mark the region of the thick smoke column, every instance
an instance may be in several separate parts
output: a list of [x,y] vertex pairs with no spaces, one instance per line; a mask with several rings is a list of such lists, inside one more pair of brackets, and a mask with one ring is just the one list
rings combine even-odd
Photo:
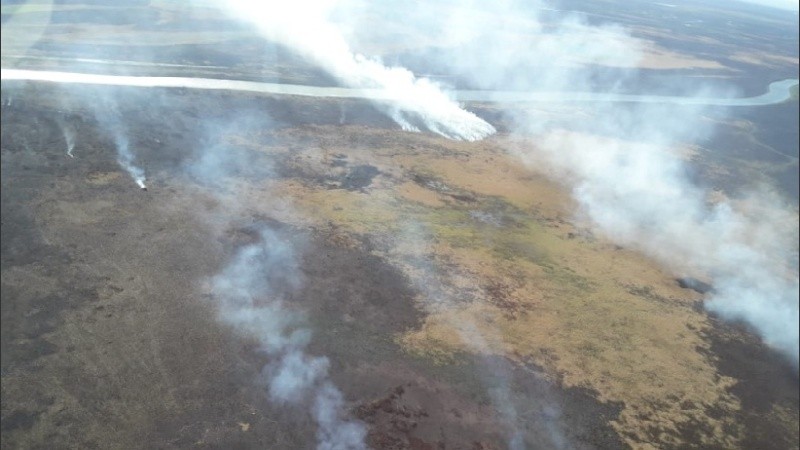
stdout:
[[470,112],[463,109],[430,80],[417,78],[409,70],[399,67],[388,67],[377,61],[352,52],[341,31],[330,18],[335,9],[335,3],[325,0],[307,0],[288,2],[252,2],[244,0],[229,0],[222,3],[230,10],[244,20],[254,23],[266,38],[276,43],[289,47],[318,64],[348,87],[385,90],[385,100],[379,101],[385,111],[405,130],[418,131],[423,127],[448,138],[475,141],[495,133],[494,127]]
[[228,266],[212,279],[212,288],[218,303],[221,320],[234,328],[255,337],[261,345],[261,349],[270,359],[270,363],[262,370],[268,384],[269,396],[274,402],[296,404],[309,399],[312,403],[312,415],[317,424],[317,448],[321,450],[351,450],[364,449],[365,429],[362,423],[346,419],[342,413],[345,405],[341,393],[329,380],[328,372],[329,362],[327,358],[308,355],[305,350],[311,339],[311,330],[301,327],[302,317],[284,304],[284,296],[298,288],[301,282],[294,248],[269,227],[260,231],[261,242],[243,247]]

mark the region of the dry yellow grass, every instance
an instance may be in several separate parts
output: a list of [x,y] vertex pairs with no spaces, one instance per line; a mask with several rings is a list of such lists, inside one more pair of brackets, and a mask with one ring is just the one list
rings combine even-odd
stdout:
[[[420,287],[419,306],[429,314],[421,327],[396,338],[407,351],[445,362],[456,352],[490,352],[521,362],[533,360],[564,385],[594,389],[602,401],[624,402],[624,409],[614,426],[633,448],[658,448],[659,443],[680,445],[680,424],[703,423],[697,444],[736,448],[743,432],[733,417],[741,405],[728,391],[734,380],[719,376],[705,351],[709,345],[702,335],[709,325],[704,315],[693,308],[700,295],[677,287],[672,276],[654,262],[633,250],[623,249],[591,233],[575,217],[574,205],[565,189],[545,177],[522,168],[517,160],[499,149],[502,139],[475,143],[450,142],[428,136],[403,134],[399,145],[348,146],[358,134],[379,142],[385,131],[346,128],[329,134],[324,127],[311,130],[326,137],[294,157],[308,167],[325,174],[324,153],[341,153],[353,163],[372,164],[384,173],[366,192],[335,189],[289,180],[272,187],[291,200],[303,221],[335,227],[345,232],[390,237],[393,247],[378,253],[404,270]],[[478,345],[461,337],[477,329],[485,342]],[[428,259],[436,270],[421,269],[410,262],[420,257]],[[471,213],[485,210],[494,215],[485,220]],[[423,174],[431,185],[414,181],[414,174]],[[458,200],[454,193],[468,194],[466,201]],[[710,408],[723,413],[711,416]]]

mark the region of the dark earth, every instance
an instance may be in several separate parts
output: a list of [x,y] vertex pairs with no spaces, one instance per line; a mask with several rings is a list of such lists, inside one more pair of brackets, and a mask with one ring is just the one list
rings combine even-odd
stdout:
[[[165,94],[172,119],[169,127],[159,127],[148,117],[162,117],[156,107],[135,111],[135,105],[120,105],[149,174],[156,174],[148,192],[140,191],[117,166],[111,138],[97,128],[95,120],[74,98],[67,114],[50,105],[49,87],[28,87],[25,95],[2,110],[2,407],[3,447],[14,448],[306,448],[314,445],[313,423],[305,407],[287,408],[269,403],[259,371],[267,362],[254,343],[215,322],[213,303],[196,288],[222,267],[238,248],[257,239],[253,229],[270,226],[302,250],[301,269],[307,281],[292,298],[315,332],[310,352],[330,357],[333,379],[346,396],[352,414],[369,425],[368,442],[378,448],[503,448],[510,433],[487,393],[495,365],[509,368],[516,402],[523,404],[527,439],[549,448],[554,426],[577,448],[626,448],[609,424],[619,412],[619,405],[599,403],[589,389],[564,389],[540,374],[534,365],[529,368],[462,355],[443,367],[402,351],[392,337],[419,324],[423,314],[414,303],[415,289],[403,273],[367,250],[375,245],[367,235],[356,244],[338,245],[336,229],[298,229],[259,213],[227,217],[221,236],[203,221],[202,202],[198,186],[180,175],[180,168],[194,157],[191,150],[200,145],[192,119],[206,112],[199,97],[185,100],[196,107],[175,114],[184,96]],[[342,189],[364,189],[377,173],[370,165],[355,165],[342,180]],[[67,157],[57,118],[71,122],[79,130],[74,159]],[[295,122],[326,119],[323,113],[293,118]],[[272,112],[269,98],[260,107]],[[277,114],[305,110],[281,108]],[[257,179],[258,173],[236,172]]]

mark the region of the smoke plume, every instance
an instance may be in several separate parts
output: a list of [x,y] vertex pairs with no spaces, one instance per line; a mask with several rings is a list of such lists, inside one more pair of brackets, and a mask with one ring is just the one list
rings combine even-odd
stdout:
[[331,18],[336,9],[336,3],[326,0],[306,0],[294,2],[273,2],[257,3],[241,0],[227,0],[223,5],[232,13],[256,25],[261,33],[272,42],[287,46],[320,66],[348,87],[383,90],[383,100],[376,100],[382,109],[405,130],[418,131],[423,128],[452,139],[469,140],[479,140],[494,133],[494,127],[474,114],[463,109],[443,92],[438,85],[428,79],[418,78],[410,71],[401,67],[388,67],[377,60],[353,53],[340,28]]
[[[797,212],[767,189],[753,188],[740,199],[710,202],[710,191],[692,181],[689,166],[675,149],[699,141],[715,132],[706,121],[697,120],[704,112],[704,106],[599,103],[582,107],[575,115],[552,114],[545,109],[508,111],[515,124],[515,132],[527,137],[526,148],[515,150],[523,161],[571,185],[581,212],[602,232],[619,243],[641,249],[669,266],[678,275],[701,273],[712,280],[716,290],[706,299],[705,306],[726,319],[746,322],[760,334],[764,341],[798,365],[798,263]],[[598,82],[612,91],[635,85],[639,75],[633,67],[643,58],[646,44],[617,26],[595,26],[574,15],[542,20],[542,4],[522,4],[508,1],[489,7],[475,4],[437,13],[451,22],[440,31],[429,29],[415,30],[443,42],[436,64],[482,88],[553,92],[597,90]],[[710,96],[723,97],[735,91],[729,86],[687,86],[680,87],[684,94],[700,99]],[[614,80],[608,80],[608,68],[613,68]]]
[[117,161],[133,179],[138,186],[142,189],[146,189],[145,180],[146,180],[144,170],[134,164],[134,157],[129,147],[129,141],[127,135],[121,132],[115,132],[114,136],[117,152]]
[[60,116],[57,120],[58,124],[62,131],[66,146],[66,155],[74,159],[73,150],[75,145],[76,131],[74,127],[61,117]]
[[[128,136],[129,132],[125,122],[125,118],[121,112],[115,95],[118,95],[113,88],[109,91],[104,89],[99,89],[94,93],[97,97],[97,101],[92,109],[96,120],[103,129],[110,134],[113,140],[117,154],[117,162],[130,176],[140,189],[146,189],[145,181],[146,181],[144,170],[135,164],[135,157],[130,148],[130,144]],[[85,92],[78,88],[77,93]]]
[[347,419],[342,413],[345,405],[341,393],[329,380],[328,372],[329,362],[327,358],[308,355],[305,350],[311,339],[311,331],[302,326],[302,315],[288,307],[285,297],[300,286],[301,281],[295,252],[291,245],[275,231],[265,227],[260,232],[260,242],[243,247],[226,268],[213,278],[212,285],[222,321],[237,330],[256,338],[270,362],[263,370],[270,398],[277,403],[299,404],[310,397],[312,404],[312,414],[317,424],[318,449],[363,449],[366,430],[361,423]]
[[637,247],[658,258],[681,276],[696,272],[705,274],[713,280],[715,290],[705,302],[707,308],[727,319],[744,321],[756,329],[768,344],[782,352],[797,365],[798,358],[798,283],[796,267],[797,253],[797,228],[796,215],[769,193],[757,192],[739,206],[729,201],[711,203],[706,201],[707,192],[691,183],[681,158],[661,146],[645,145],[553,131],[542,137],[538,149],[560,173],[575,180],[574,194],[588,217],[607,235],[622,244]]

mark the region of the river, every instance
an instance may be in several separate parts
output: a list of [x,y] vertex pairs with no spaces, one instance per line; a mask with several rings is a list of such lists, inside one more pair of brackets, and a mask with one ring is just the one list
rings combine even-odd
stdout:
[[[179,77],[110,75],[55,71],[12,69],[2,68],[0,72],[0,80],[19,80],[64,83],[142,87],[161,87],[236,91],[329,98],[353,98],[390,101],[396,99],[384,90],[340,87],[328,87],[207,78]],[[616,102],[665,103],[689,105],[736,106],[760,106],[781,103],[791,98],[790,87],[798,83],[798,79],[787,79],[770,83],[766,92],[762,95],[750,97],[696,97],[606,93],[594,92],[532,92],[510,91],[466,90],[450,91],[451,95],[458,101],[502,103],[545,102]]]

